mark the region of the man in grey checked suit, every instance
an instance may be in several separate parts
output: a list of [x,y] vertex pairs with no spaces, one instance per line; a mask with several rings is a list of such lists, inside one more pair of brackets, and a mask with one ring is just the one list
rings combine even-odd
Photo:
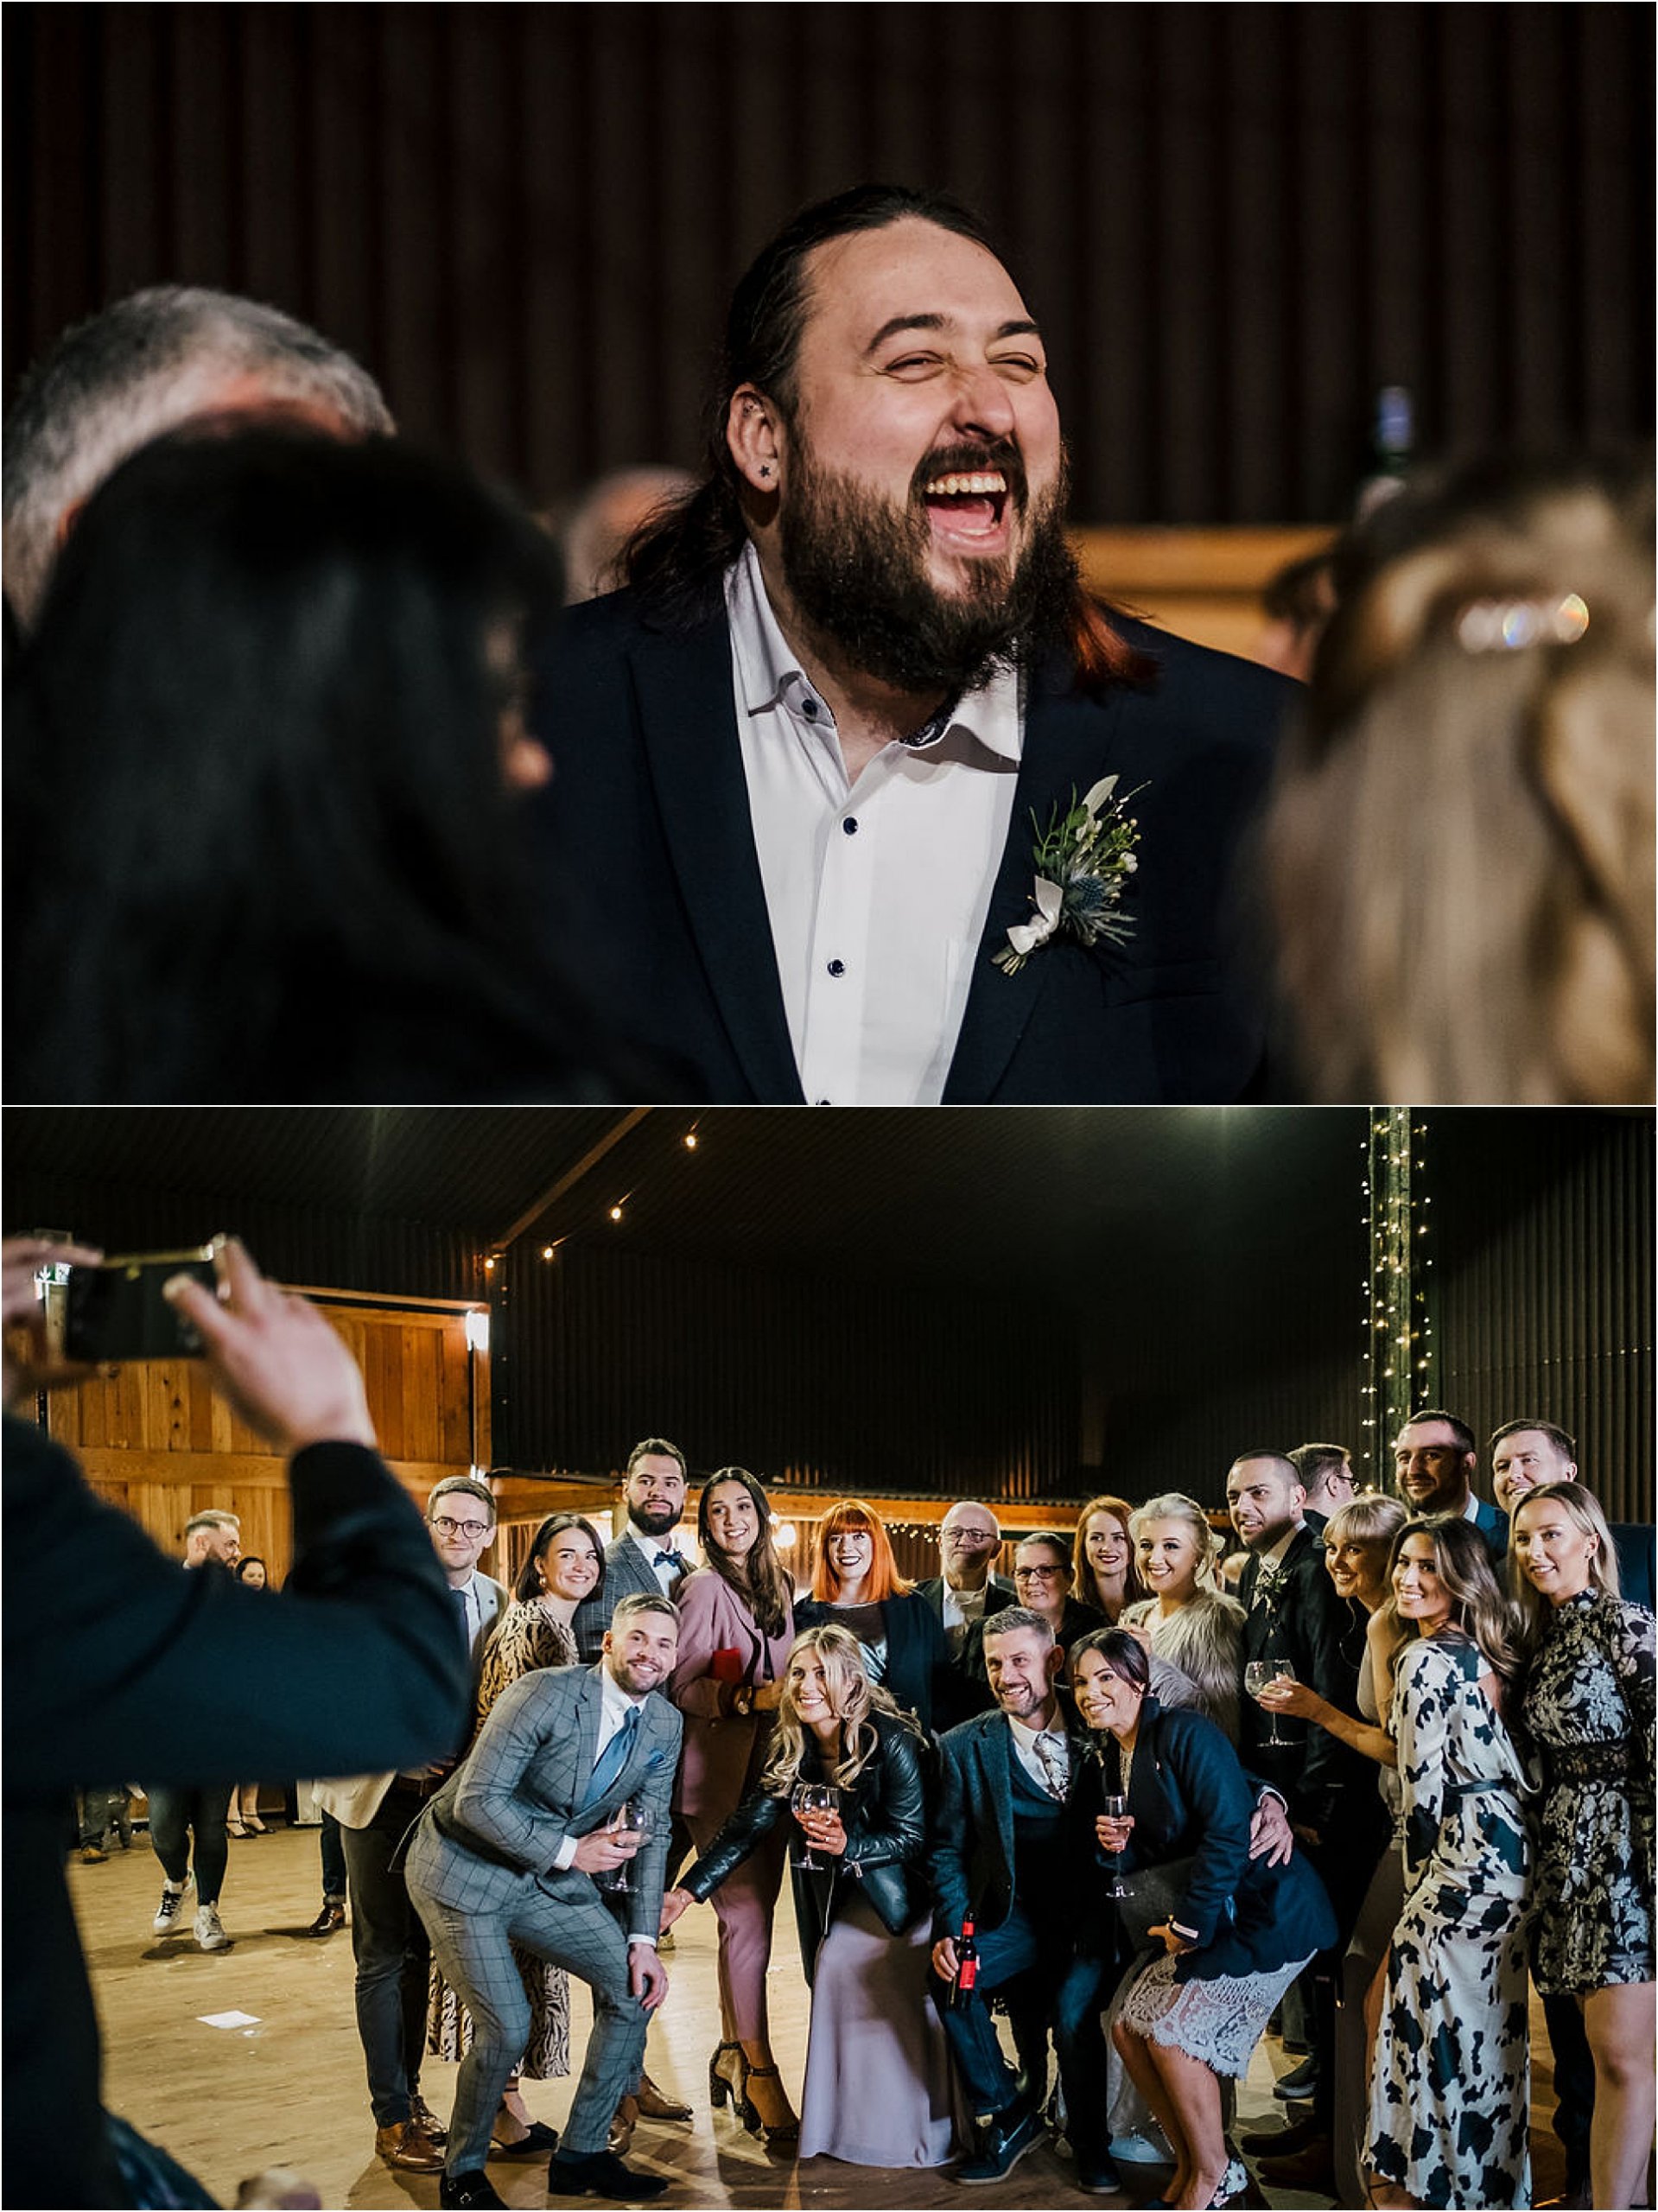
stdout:
[[671,1542],[671,1533],[683,1517],[688,1471],[683,1453],[664,1438],[650,1437],[634,1445],[626,1463],[621,1493],[627,1524],[605,1552],[605,1575],[599,1590],[579,1605],[572,1624],[581,1661],[597,1661],[615,1603],[623,1596],[634,1593],[675,1598],[689,1563]]
[[[475,2036],[459,2072],[440,2201],[446,2207],[499,2206],[485,2171],[492,2122],[529,2030],[529,2002],[509,1945],[513,1942],[589,1983],[594,2026],[563,2138],[549,2166],[549,2193],[638,2201],[662,2194],[665,2180],[631,2170],[605,2147],[612,2113],[638,2075],[649,2014],[665,1997],[668,1981],[656,1950],[668,1839],[670,1796],[681,1745],[682,1716],[663,1695],[677,1650],[677,1613],[660,1591],[625,1596],[618,1604],[598,1667],[533,1670],[509,1687],[495,1704],[469,1755],[422,1816],[408,1853],[407,1882],[441,1971],[471,2012]],[[648,1831],[606,1832],[606,1822],[626,1799],[650,1814]],[[628,1891],[607,1902],[594,1878],[629,1861]]]

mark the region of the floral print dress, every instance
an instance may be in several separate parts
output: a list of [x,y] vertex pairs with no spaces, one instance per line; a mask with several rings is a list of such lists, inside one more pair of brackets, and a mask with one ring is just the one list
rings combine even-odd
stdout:
[[1544,1785],[1530,1929],[1533,1969],[1540,1991],[1553,1996],[1655,1979],[1654,1911],[1655,1837],[1655,1618],[1648,1611],[1591,1589],[1551,1610],[1521,1689],[1521,1715],[1527,1747],[1539,1757]]
[[1396,1664],[1393,1719],[1406,1820],[1407,1899],[1389,1949],[1386,1990],[1371,2081],[1369,2164],[1425,2207],[1522,2207],[1530,2203],[1528,1982],[1523,1928],[1530,1863],[1519,1758],[1504,1726],[1478,1685],[1487,1663],[1475,1644],[1445,1630],[1406,1646]]

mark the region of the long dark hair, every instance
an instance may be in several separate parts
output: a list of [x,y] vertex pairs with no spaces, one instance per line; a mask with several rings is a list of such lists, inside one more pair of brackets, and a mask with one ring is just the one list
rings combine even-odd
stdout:
[[557,560],[535,526],[461,472],[385,440],[340,444],[295,429],[210,425],[174,433],[127,461],[93,496],[66,546],[22,669],[8,749],[13,990],[7,1007],[14,1096],[105,1103],[233,1098],[613,1096],[594,1025],[537,947],[539,919],[503,772],[503,740],[521,675],[523,633],[557,607]]
[[537,1571],[554,1537],[571,1527],[581,1530],[592,1544],[599,1569],[598,1578],[588,1595],[590,1599],[602,1594],[606,1576],[605,1548],[594,1527],[584,1516],[568,1510],[547,1516],[537,1529],[512,1592],[516,1601],[525,1604],[539,1597],[542,1586]]
[[1474,1523],[1458,1515],[1434,1515],[1409,1519],[1395,1531],[1389,1555],[1389,1585],[1406,1541],[1416,1535],[1426,1536],[1432,1548],[1432,1570],[1452,1603],[1447,1631],[1471,1642],[1505,1684],[1518,1672],[1521,1656],[1515,1635],[1515,1616],[1498,1582],[1483,1536]]
[[[782,1637],[791,1620],[790,1586],[777,1555],[771,1531],[771,1509],[762,1485],[750,1471],[734,1465],[722,1468],[708,1478],[698,1498],[697,1537],[708,1566],[727,1582],[753,1616],[757,1627],[767,1639]],[[708,1516],[709,1497],[715,1485],[733,1482],[744,1488],[756,1509],[759,1530],[753,1547],[744,1560],[732,1560],[711,1536]]]
[[[981,218],[952,195],[882,182],[854,187],[804,208],[764,247],[740,280],[729,302],[724,345],[705,410],[705,480],[696,490],[648,520],[626,549],[623,570],[651,620],[665,629],[683,630],[711,617],[721,608],[722,578],[748,542],[740,478],[728,448],[726,428],[732,395],[751,382],[765,394],[791,429],[797,418],[797,359],[810,308],[807,262],[816,249],[833,240],[917,219],[969,239],[1007,264]],[[1094,689],[1113,680],[1144,681],[1153,664],[1120,637],[1077,578],[1067,621],[1068,640],[1079,683]]]

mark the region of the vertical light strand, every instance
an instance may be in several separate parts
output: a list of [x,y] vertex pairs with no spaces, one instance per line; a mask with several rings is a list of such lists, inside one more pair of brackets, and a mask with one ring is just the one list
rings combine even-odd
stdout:
[[1426,1226],[1413,1199],[1413,1144],[1421,1135],[1420,1126],[1413,1132],[1408,1108],[1372,1108],[1369,1120],[1365,1185],[1368,1266],[1366,1283],[1364,1423],[1374,1482],[1383,1483],[1387,1446],[1417,1403],[1429,1402],[1432,1387],[1432,1338],[1420,1268],[1417,1230]]

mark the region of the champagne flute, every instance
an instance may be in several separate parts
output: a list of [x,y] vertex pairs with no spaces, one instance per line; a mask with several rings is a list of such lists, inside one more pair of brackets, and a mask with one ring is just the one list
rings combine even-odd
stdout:
[[[797,1783],[792,1794],[791,1803],[797,1815],[814,1810],[832,1812],[838,1802],[839,1790],[824,1784]],[[804,1855],[793,1862],[798,1871],[824,1871],[821,1863],[812,1858],[810,1839],[806,1844]]]
[[[1293,1668],[1287,1661],[1248,1661],[1245,1672],[1245,1687],[1248,1694],[1260,1702],[1262,1692],[1280,1678],[1293,1681],[1297,1680]],[[1268,1708],[1271,1714],[1271,1726],[1268,1736],[1261,1741],[1266,1748],[1292,1748],[1292,1740],[1280,1734],[1278,1729],[1278,1714],[1275,1709]]]
[[[1109,1853],[1110,1878],[1102,1894],[1109,1897],[1121,1898],[1132,1894],[1121,1878],[1121,1854],[1120,1850]],[[1115,1822],[1127,1817],[1128,1801],[1125,1793],[1105,1792],[1102,1798],[1102,1811],[1105,1817]]]
[[[608,1833],[629,1832],[639,1835],[641,1849],[653,1833],[654,1823],[650,1807],[640,1800],[624,1800],[604,1826]],[[627,1877],[627,1862],[624,1862],[612,1872],[605,1885],[614,1894],[630,1893],[632,1886]]]

